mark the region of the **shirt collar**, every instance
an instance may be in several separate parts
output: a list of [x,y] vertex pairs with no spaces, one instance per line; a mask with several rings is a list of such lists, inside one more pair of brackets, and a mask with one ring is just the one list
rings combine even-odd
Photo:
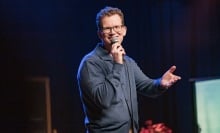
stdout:
[[104,60],[112,60],[112,58],[107,50],[105,49],[104,48],[102,43],[98,43],[95,49],[95,53],[101,58]]

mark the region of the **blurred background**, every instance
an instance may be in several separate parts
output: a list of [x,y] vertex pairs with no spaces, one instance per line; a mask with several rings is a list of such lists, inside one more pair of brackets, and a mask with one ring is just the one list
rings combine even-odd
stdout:
[[[195,133],[195,126],[194,93],[189,79],[206,78],[220,76],[220,54],[219,50],[220,36],[220,2],[216,0],[140,0],[136,1],[130,0],[99,0],[95,1],[87,0],[24,0],[20,1],[16,0],[0,0],[0,35],[1,83],[1,107],[0,132],[5,133],[24,133],[28,125],[26,116],[28,111],[32,109],[35,104],[30,100],[23,100],[31,92],[24,89],[23,81],[28,77],[48,77],[50,85],[51,128],[58,133],[80,133],[84,132],[84,118],[77,85],[76,77],[78,66],[82,57],[88,52],[94,48],[99,40],[96,33],[95,17],[97,12],[102,8],[106,6],[114,6],[120,8],[124,12],[126,25],[128,30],[123,44],[127,54],[133,58],[147,75],[152,78],[160,77],[172,64],[177,66],[176,74],[181,76],[182,80],[177,83],[162,96],[156,99],[152,99],[139,96],[140,126],[143,126],[145,120],[150,119],[154,122],[163,122],[176,133]],[[35,102],[41,102],[46,97],[42,92],[42,95],[36,95]],[[39,133],[45,131],[33,131],[33,133]],[[24,101],[29,101],[30,103],[24,105]]]

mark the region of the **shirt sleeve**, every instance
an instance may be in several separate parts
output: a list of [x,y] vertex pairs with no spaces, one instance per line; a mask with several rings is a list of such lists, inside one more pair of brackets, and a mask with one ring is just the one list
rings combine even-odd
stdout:
[[148,77],[140,68],[136,63],[136,62],[133,61],[133,65],[132,65],[133,67],[135,79],[136,86],[137,88],[137,92],[143,95],[151,97],[156,97],[163,93],[166,90],[160,86],[160,84],[161,78],[153,79]]
[[78,75],[78,81],[82,95],[83,98],[85,102],[90,103],[97,106],[99,108],[108,108],[110,105],[118,103],[120,100],[119,92],[117,91],[121,91],[120,84],[120,79],[123,65],[115,63],[113,63],[113,66],[111,71],[107,73],[104,68],[106,67],[98,61],[90,60],[86,60],[88,61],[84,61],[79,70]]

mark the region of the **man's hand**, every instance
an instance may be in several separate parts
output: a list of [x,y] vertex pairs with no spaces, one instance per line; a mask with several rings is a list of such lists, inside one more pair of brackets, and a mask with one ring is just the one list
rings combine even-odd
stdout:
[[117,43],[115,43],[112,45],[111,54],[113,56],[113,60],[118,63],[121,64],[123,64],[123,58],[125,54],[125,51],[121,44]]
[[176,82],[181,79],[181,77],[173,74],[176,69],[176,66],[172,66],[168,71],[166,71],[162,77],[161,82],[161,86],[165,88],[169,88],[170,87]]

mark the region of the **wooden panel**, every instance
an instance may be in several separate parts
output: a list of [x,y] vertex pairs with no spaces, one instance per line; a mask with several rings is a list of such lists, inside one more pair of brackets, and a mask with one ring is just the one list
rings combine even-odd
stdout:
[[27,116],[29,121],[28,124],[29,124],[28,129],[30,133],[52,133],[51,115],[50,88],[50,83],[49,78],[45,77],[36,77],[34,78],[29,78],[28,81],[26,91],[27,95],[26,99],[28,100],[26,103],[29,108],[28,111],[28,116]]

